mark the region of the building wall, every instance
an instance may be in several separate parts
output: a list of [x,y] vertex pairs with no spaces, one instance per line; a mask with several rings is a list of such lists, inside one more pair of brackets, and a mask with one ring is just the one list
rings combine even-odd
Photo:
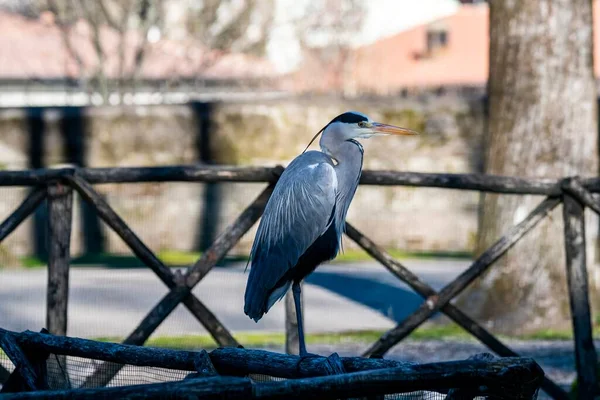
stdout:
[[[231,165],[265,165],[286,164],[302,151],[312,136],[334,116],[349,109],[360,110],[376,120],[408,127],[424,133],[418,138],[381,137],[363,141],[365,149],[365,168],[406,171],[462,173],[480,171],[484,118],[482,100],[453,97],[424,102],[392,99],[346,102],[326,98],[170,106],[118,107],[0,111],[0,167],[4,169],[22,169],[38,165],[53,167],[69,162],[91,167],[175,165],[203,162]],[[108,201],[152,250],[192,250],[200,248],[226,226],[258,195],[265,184],[233,184],[162,183],[158,184],[113,184],[96,186]],[[348,220],[379,243],[388,247],[409,250],[440,250],[463,251],[472,249],[477,228],[478,193],[418,188],[361,186],[349,211]],[[74,221],[73,250],[74,256],[95,245],[94,229],[102,228],[107,240],[101,251],[126,253],[127,249],[120,239],[98,222],[86,225],[87,242],[83,240],[82,212],[78,199]],[[0,263],[11,264],[21,256],[34,252],[34,225],[30,219],[0,245]],[[5,218],[19,203],[28,190],[21,188],[0,188],[0,218]],[[30,121],[41,114],[44,124],[43,145],[34,146]],[[233,251],[246,255],[253,238],[254,228]],[[35,148],[42,149],[42,157],[35,156]],[[73,132],[66,141],[65,129]],[[344,246],[352,247],[347,239]],[[208,127],[201,121],[210,121]]]

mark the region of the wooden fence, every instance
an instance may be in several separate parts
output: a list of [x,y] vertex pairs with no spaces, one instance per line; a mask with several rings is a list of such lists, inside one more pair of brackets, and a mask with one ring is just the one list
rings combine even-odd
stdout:
[[[47,327],[51,333],[65,335],[66,329],[72,196],[73,189],[95,209],[100,218],[118,234],[145,265],[152,269],[170,290],[146,316],[123,343],[142,345],[179,303],[183,303],[207,330],[220,346],[235,347],[240,345],[218,319],[191,291],[229,251],[261,216],[267,201],[283,168],[218,167],[198,165],[142,168],[93,168],[16,171],[0,171],[0,186],[33,186],[33,190],[23,202],[0,226],[0,242],[46,199],[49,207],[49,280],[47,310]],[[576,353],[576,366],[579,383],[578,398],[589,399],[597,392],[596,355],[592,337],[585,252],[584,212],[585,206],[600,214],[600,204],[591,193],[600,193],[600,179],[565,178],[561,180],[533,179],[467,174],[437,174],[384,171],[363,171],[360,183],[364,185],[397,185],[483,191],[496,193],[547,196],[523,221],[511,228],[454,280],[438,292],[431,287],[347,222],[346,234],[361,247],[424,298],[424,302],[415,312],[384,335],[366,351],[365,356],[380,357],[438,311],[445,314],[500,356],[513,357],[518,355],[450,302],[558,205],[563,202],[564,229],[566,252],[566,265]],[[94,189],[92,184],[128,182],[267,182],[268,186],[220,235],[185,274],[175,274],[165,266]],[[120,364],[105,362],[89,377],[89,381],[107,383],[119,372]],[[547,377],[541,387],[555,399],[568,399],[567,393]]]

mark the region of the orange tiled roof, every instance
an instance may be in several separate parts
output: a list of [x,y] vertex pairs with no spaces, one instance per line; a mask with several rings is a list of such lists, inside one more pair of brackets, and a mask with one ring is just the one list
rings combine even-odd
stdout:
[[422,25],[364,47],[357,49],[354,77],[358,89],[384,93],[394,89],[410,87],[427,87],[445,85],[484,85],[488,74],[488,50],[489,44],[488,25],[488,7],[484,5],[466,5],[460,7],[457,13],[437,21],[449,33],[447,46],[428,58],[426,41],[428,25]]
[[[342,90],[342,85],[348,85],[360,93],[392,94],[406,88],[433,88],[443,86],[484,86],[487,81],[489,66],[488,56],[489,48],[489,13],[487,4],[464,4],[454,14],[429,24],[421,25],[357,49],[350,54],[345,73],[340,65],[344,61],[334,55],[324,62],[313,54],[308,54],[302,66],[292,79],[294,88],[299,91],[312,90],[319,91]],[[427,32],[429,27],[435,25],[443,27],[448,35],[447,46],[430,56],[427,55]],[[596,76],[600,76],[600,29],[594,28],[594,55]],[[600,21],[600,8],[597,0],[594,0],[594,26]]]

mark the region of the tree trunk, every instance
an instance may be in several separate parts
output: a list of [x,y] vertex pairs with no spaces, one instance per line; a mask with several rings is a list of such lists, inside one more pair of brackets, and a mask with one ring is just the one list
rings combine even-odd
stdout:
[[[485,146],[485,173],[514,176],[559,178],[572,175],[595,176],[598,172],[597,139],[598,131],[595,81],[593,73],[592,32],[592,0],[490,0],[490,29],[489,120]],[[564,245],[561,212],[560,207],[512,249],[481,279],[474,283],[459,301],[466,311],[478,320],[493,325],[494,331],[509,333],[568,326],[569,307],[566,283]],[[511,226],[522,220],[541,198],[532,196],[514,196],[485,194],[483,198],[478,249],[479,254]],[[597,229],[588,210],[588,232],[595,236]],[[589,287],[594,288],[598,280],[591,274]],[[590,265],[596,258],[588,257]]]

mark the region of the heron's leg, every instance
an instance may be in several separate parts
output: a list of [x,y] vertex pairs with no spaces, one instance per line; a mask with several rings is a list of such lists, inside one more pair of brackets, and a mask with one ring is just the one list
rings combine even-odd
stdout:
[[303,324],[303,320],[301,310],[301,290],[300,283],[294,280],[292,287],[293,296],[295,305],[297,320],[298,331],[299,341],[299,355],[304,356],[308,354],[306,348],[304,335]]
[[[311,354],[307,352],[305,342],[303,326],[303,321],[301,311],[301,288],[299,282],[293,282],[292,289],[296,311],[297,319],[299,342],[299,353],[301,360],[304,359],[314,357],[321,357],[315,354]],[[344,373],[344,367],[342,362],[337,353],[334,353],[325,359],[328,371],[331,375]]]

